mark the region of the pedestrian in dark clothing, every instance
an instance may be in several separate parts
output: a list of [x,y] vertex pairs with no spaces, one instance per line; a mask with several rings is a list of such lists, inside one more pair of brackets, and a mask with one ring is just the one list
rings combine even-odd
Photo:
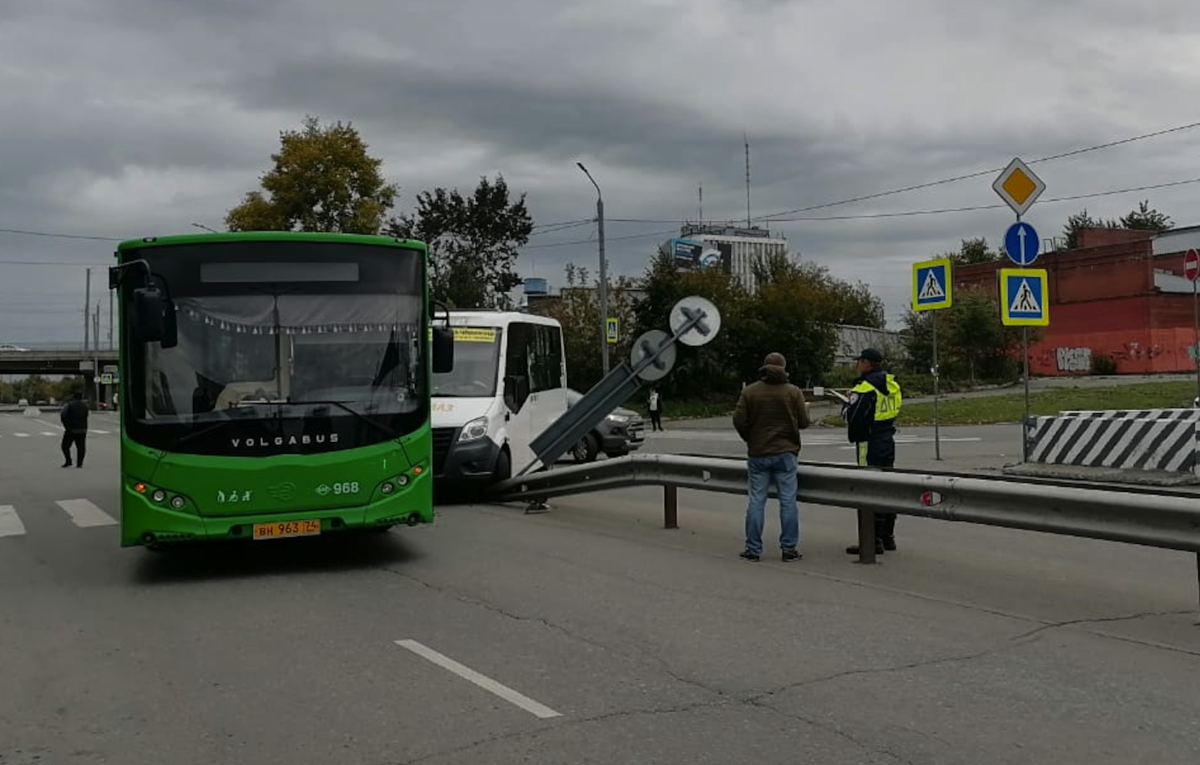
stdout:
[[64,430],[61,446],[64,457],[64,468],[72,466],[70,447],[73,443],[76,450],[75,467],[82,468],[86,452],[86,441],[88,429],[89,410],[82,393],[75,393],[74,398],[63,407],[60,413],[60,417]]
[[[842,416],[847,424],[848,440],[856,446],[856,461],[859,467],[893,468],[895,460],[895,422],[900,412],[902,401],[901,389],[893,375],[882,369],[883,355],[875,348],[865,348],[857,359],[859,377],[851,389],[847,404],[843,407]],[[896,548],[895,535],[896,513],[875,513],[876,555]],[[847,548],[846,553],[853,555],[859,554],[858,544]]]
[[801,448],[800,431],[810,426],[810,417],[802,391],[788,380],[785,357],[778,353],[771,353],[765,358],[759,380],[744,388],[739,397],[733,419],[735,429],[747,445],[748,501],[745,522],[745,548],[739,557],[756,562],[761,558],[765,508],[771,486],[775,485],[779,503],[781,530],[779,541],[783,561],[799,560],[800,524],[797,502],[797,459]]
[[648,409],[652,425],[652,431],[663,431],[661,416],[662,416],[663,401],[661,393],[657,387],[652,387],[648,399]]

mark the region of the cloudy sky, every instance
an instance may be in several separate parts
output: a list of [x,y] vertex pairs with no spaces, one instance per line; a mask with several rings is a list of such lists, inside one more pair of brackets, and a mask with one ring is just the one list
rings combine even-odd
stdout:
[[[0,311],[0,343],[80,340],[86,263],[107,316],[104,271],[115,239],[190,231],[193,222],[220,229],[224,214],[266,169],[280,130],[298,128],[304,115],[353,122],[403,191],[399,206],[408,209],[418,191],[440,185],[470,190],[481,175],[503,173],[512,188],[526,192],[535,222],[544,227],[521,257],[520,272],[561,285],[564,263],[596,264],[595,226],[555,227],[594,215],[595,191],[574,163],[584,161],[605,192],[609,258],[616,273],[640,274],[652,249],[698,213],[697,187],[703,185],[705,219],[745,219],[743,132],[751,144],[752,216],[788,238],[793,251],[847,279],[866,281],[885,300],[890,324],[899,321],[907,301],[911,263],[957,246],[960,238],[984,235],[995,245],[1013,217],[990,188],[995,173],[848,204],[828,204],[1004,166],[1014,155],[1030,160],[1200,121],[1200,10],[1188,0],[1003,0],[606,0],[338,0],[5,0],[0,7],[0,229]],[[1026,218],[1045,236],[1059,235],[1066,216],[1083,208],[1106,217],[1120,216],[1144,198],[1185,226],[1200,223],[1200,183],[1059,202],[1061,198],[1200,178],[1200,127],[1035,165],[1049,188]],[[874,216],[980,206],[983,210],[883,217]]]

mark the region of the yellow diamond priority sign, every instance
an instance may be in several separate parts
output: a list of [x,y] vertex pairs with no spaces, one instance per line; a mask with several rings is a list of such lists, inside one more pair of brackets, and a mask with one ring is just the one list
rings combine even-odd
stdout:
[[1023,215],[1044,191],[1046,187],[1044,182],[1026,165],[1018,158],[1014,158],[993,183],[993,189],[1018,216]]

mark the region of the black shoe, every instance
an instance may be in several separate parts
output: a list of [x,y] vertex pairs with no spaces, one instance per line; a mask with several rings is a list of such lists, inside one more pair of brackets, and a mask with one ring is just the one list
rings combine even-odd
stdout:
[[883,545],[884,549],[890,551],[894,551],[897,549],[895,539],[894,537],[887,537],[883,539]]
[[792,549],[786,549],[782,551],[782,559],[784,562],[800,560],[803,556],[798,550]]
[[[881,540],[877,540],[875,546],[875,552],[878,556],[884,554],[885,546]],[[846,553],[850,555],[858,555],[860,551],[859,545],[854,545],[846,548]]]
[[66,461],[65,463],[60,466],[63,468],[67,468],[72,467],[72,462],[70,461]]
[[760,560],[760,555],[749,551],[744,551],[738,556],[746,560],[756,562]]

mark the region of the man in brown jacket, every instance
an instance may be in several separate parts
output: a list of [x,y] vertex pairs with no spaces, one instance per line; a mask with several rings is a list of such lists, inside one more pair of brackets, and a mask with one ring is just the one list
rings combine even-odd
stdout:
[[781,533],[779,540],[783,561],[799,560],[802,556],[797,549],[800,539],[799,516],[797,504],[797,459],[801,447],[800,430],[810,427],[810,417],[802,391],[788,380],[785,357],[778,353],[767,354],[760,372],[760,379],[742,390],[733,418],[734,427],[747,445],[748,501],[745,523],[745,548],[739,557],[756,562],[761,558],[765,508],[770,488],[773,484],[777,491],[780,510]]

